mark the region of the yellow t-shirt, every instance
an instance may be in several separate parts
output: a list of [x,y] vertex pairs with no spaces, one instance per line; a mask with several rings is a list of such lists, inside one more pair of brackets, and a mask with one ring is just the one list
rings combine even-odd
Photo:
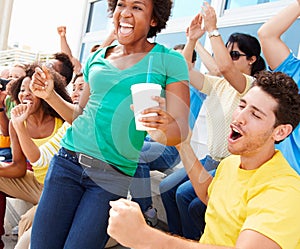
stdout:
[[273,158],[255,170],[244,170],[239,168],[240,162],[240,156],[230,156],[222,161],[218,168],[215,176],[208,190],[209,200],[205,218],[206,222],[205,230],[200,240],[201,243],[226,246],[234,246],[241,231],[248,229],[256,231],[275,241],[281,248],[288,249],[293,249],[300,248],[300,177],[290,166],[279,150],[276,152]]
[[241,97],[245,95],[254,80],[252,76],[245,75],[247,81],[245,90],[242,94],[235,90],[225,78],[206,75],[205,74],[205,78],[202,90],[200,91],[207,95],[205,102],[208,135],[208,139],[207,143],[210,156],[215,160],[219,161],[226,157],[230,155],[230,154],[227,148],[227,138],[230,133],[230,124],[232,120],[232,115],[239,103]]
[[[63,122],[63,120],[58,118],[55,118],[55,124],[54,129],[51,135],[45,138],[37,139],[32,139],[35,144],[39,147],[45,143],[49,140],[57,133],[58,129],[62,126]],[[32,167],[33,169],[34,175],[39,182],[43,184],[44,183],[44,179],[48,170],[49,165],[45,165],[47,166],[39,167]]]

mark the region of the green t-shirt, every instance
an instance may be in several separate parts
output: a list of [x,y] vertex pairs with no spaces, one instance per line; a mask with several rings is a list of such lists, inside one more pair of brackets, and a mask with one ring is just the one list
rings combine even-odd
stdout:
[[130,108],[132,101],[130,89],[131,85],[142,82],[146,82],[147,78],[149,56],[153,56],[153,60],[151,74],[151,82],[160,84],[164,90],[166,85],[176,82],[189,80],[187,65],[182,55],[176,51],[167,48],[156,43],[152,50],[136,64],[128,68],[121,70],[113,66],[109,61],[104,58],[107,48],[102,49],[97,51],[90,56],[87,61],[84,68],[84,76],[85,80],[90,86],[90,97],[82,115],[76,118],[72,125],[67,131],[61,143],[63,147],[73,151],[80,152],[104,161],[115,166],[127,175],[134,175],[146,132],[135,130],[134,114]]

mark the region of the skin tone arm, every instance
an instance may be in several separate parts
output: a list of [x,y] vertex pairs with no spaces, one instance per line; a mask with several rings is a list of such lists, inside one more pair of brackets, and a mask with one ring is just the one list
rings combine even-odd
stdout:
[[100,46],[100,48],[103,48],[112,44],[116,39],[115,31],[113,29],[102,43]]
[[[190,83],[196,88],[201,91],[203,87],[204,77],[204,75],[200,72],[199,71],[194,69],[192,63],[191,64],[192,59],[193,51],[195,47],[198,40],[205,32],[201,27],[201,26],[196,27],[195,18],[194,18],[191,23],[186,33],[187,37],[187,41],[182,52],[187,62],[189,67],[189,71]],[[196,19],[198,16],[197,14]],[[195,31],[197,30],[198,32]]]
[[82,66],[79,60],[74,57],[73,56],[71,50],[67,41],[66,34],[66,26],[59,26],[58,28],[57,26],[57,31],[60,37],[60,44],[61,50],[62,52],[67,54],[70,58],[74,67],[74,71],[75,73],[79,73],[81,70]]
[[90,92],[89,86],[87,83],[84,88],[84,89],[80,98],[79,105],[75,105],[66,101],[59,95],[55,92],[54,87],[54,83],[52,78],[47,68],[48,67],[43,66],[42,69],[37,67],[30,84],[30,88],[33,93],[38,97],[44,99],[48,103],[49,103],[51,107],[57,111],[64,120],[71,124],[76,117],[82,113],[82,111],[86,104],[88,100]]
[[269,66],[273,70],[279,66],[287,57],[290,54],[290,50],[285,43],[281,40],[281,36],[296,20],[300,15],[300,0],[294,2],[282,10],[261,26],[258,32],[259,39],[261,43],[263,53]]
[[26,174],[27,167],[26,163],[26,159],[24,155],[19,142],[18,137],[11,122],[9,124],[10,137],[11,141],[12,155],[12,163],[6,164],[1,164],[0,171],[0,176],[3,177],[15,178],[22,177]]
[[123,245],[130,248],[141,249],[166,249],[170,248],[175,249],[219,249],[234,248],[253,249],[251,248],[262,249],[266,248],[271,249],[280,249],[280,247],[273,241],[259,233],[254,231],[246,230],[240,233],[240,234],[235,247],[227,247],[212,245],[206,245],[193,241],[178,237],[172,236],[147,225],[138,204],[134,202],[123,199],[109,202],[111,206],[110,213],[109,223],[107,231],[109,235],[114,238]]
[[[223,41],[221,36],[214,36],[210,38],[211,45],[214,52],[214,57],[220,72],[224,77],[238,92],[243,93],[246,87],[246,78],[241,72],[234,64]],[[196,16],[192,23],[196,28],[201,29],[202,19],[204,20],[204,27],[207,32],[210,32],[217,29],[217,19],[215,11],[206,1],[202,7],[203,13]]]
[[30,162],[34,162],[38,160],[40,155],[40,152],[38,147],[32,140],[26,128],[24,123],[27,119],[28,118],[31,105],[30,103],[26,104],[20,104],[14,107],[11,112],[11,121],[15,130],[17,134],[20,145],[26,157]]
[[190,131],[188,136],[186,140],[180,144],[176,146],[177,149],[180,155],[180,157],[188,175],[191,182],[197,195],[202,202],[207,205],[208,201],[208,195],[207,191],[209,186],[212,181],[213,177],[207,172],[195,154],[191,146],[191,142],[190,140],[192,136],[192,132]]
[[206,68],[208,69],[209,75],[216,76],[221,76],[221,74],[215,60],[214,59],[211,55],[203,46],[199,41],[198,39],[196,42],[195,48],[196,52],[197,52]]

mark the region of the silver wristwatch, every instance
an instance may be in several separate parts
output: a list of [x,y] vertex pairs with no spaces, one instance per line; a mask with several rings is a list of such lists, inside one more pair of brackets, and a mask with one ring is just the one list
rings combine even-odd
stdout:
[[221,35],[220,34],[218,30],[216,29],[210,32],[208,32],[208,36],[209,38],[213,37],[217,37]]

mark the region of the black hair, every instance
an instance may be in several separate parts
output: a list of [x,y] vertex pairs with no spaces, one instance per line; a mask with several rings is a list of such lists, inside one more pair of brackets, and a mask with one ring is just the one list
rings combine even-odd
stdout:
[[266,64],[264,60],[261,56],[261,47],[259,42],[257,38],[248,34],[240,33],[234,33],[230,35],[226,44],[226,47],[230,44],[236,43],[239,49],[246,54],[247,58],[248,59],[249,59],[253,56],[257,57],[256,58],[256,61],[252,64],[251,71],[251,76],[253,76],[258,72],[266,69]]
[[[26,71],[26,76],[16,79],[11,86],[11,90],[10,91],[12,100],[17,104],[21,104],[19,100],[18,95],[20,91],[23,80],[28,77],[32,78],[33,75],[36,67],[41,67],[41,65],[37,62],[30,64]],[[72,103],[72,102],[71,98],[66,89],[65,85],[65,81],[63,77],[57,72],[53,69],[49,67],[50,74],[52,75],[54,82],[54,89],[57,93],[59,95],[65,100],[68,102]],[[48,114],[53,117],[62,118],[45,100],[41,99],[41,103],[42,107],[46,114]]]
[[74,66],[70,58],[67,54],[60,52],[59,53],[55,53],[53,56],[53,58],[61,62],[61,65],[59,66],[58,73],[65,77],[66,83],[67,84],[69,84],[71,82],[73,75]]
[[[166,27],[166,24],[171,14],[171,10],[173,5],[173,1],[171,0],[152,0],[153,4],[153,11],[152,16],[155,21],[156,21],[157,25],[154,27],[151,26],[149,31],[146,38],[150,38],[156,36],[160,31]],[[108,0],[108,8],[109,16],[112,17],[114,11],[117,5],[118,0]]]

